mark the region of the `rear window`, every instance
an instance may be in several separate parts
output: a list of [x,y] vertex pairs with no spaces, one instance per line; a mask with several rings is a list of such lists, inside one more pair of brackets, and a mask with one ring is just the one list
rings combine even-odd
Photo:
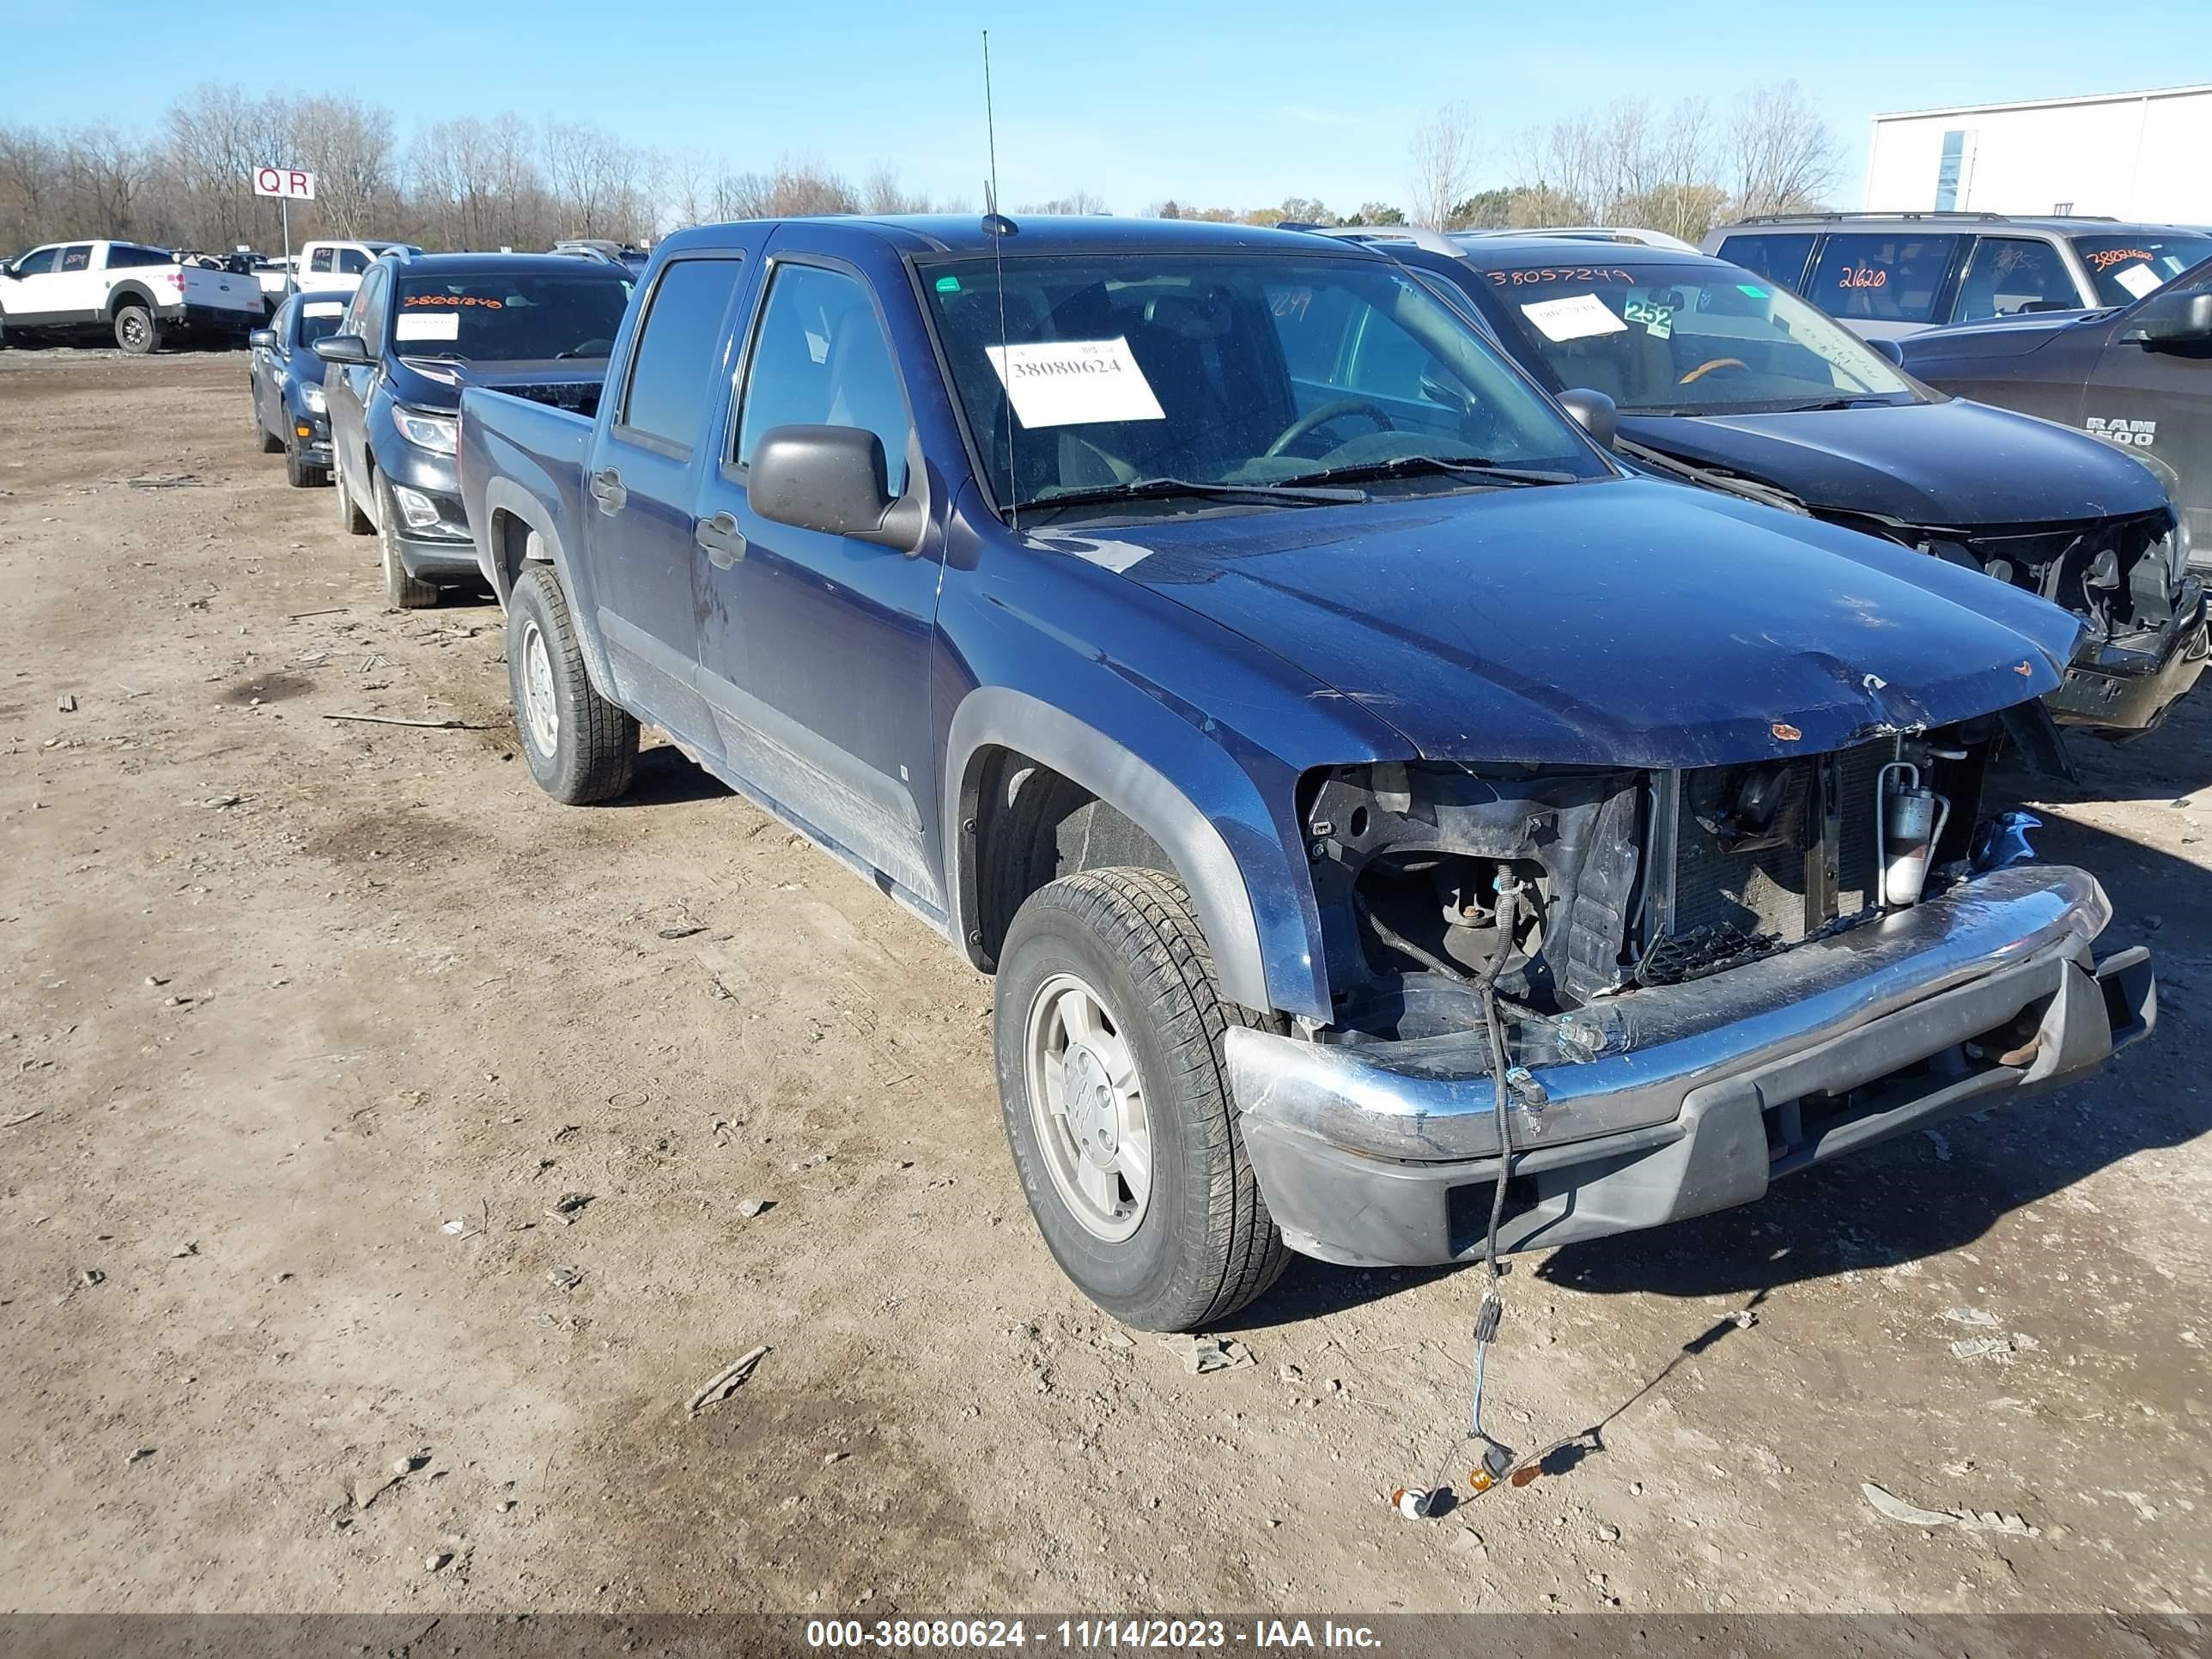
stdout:
[[670,263],[657,284],[641,328],[619,422],[634,432],[647,434],[688,453],[696,443],[723,360],[723,320],[740,270],[738,261],[726,258],[694,258]]
[[1717,256],[1790,289],[1802,291],[1806,266],[1818,237],[1811,234],[1799,234],[1733,235],[1723,240]]
[[1935,321],[1936,307],[1960,240],[1955,235],[1915,234],[1860,234],[1832,235],[1822,252],[1805,293],[1825,311],[1839,319],[1918,323]]
[[115,269],[163,265],[173,262],[173,256],[166,251],[135,245],[111,244],[106,268]]

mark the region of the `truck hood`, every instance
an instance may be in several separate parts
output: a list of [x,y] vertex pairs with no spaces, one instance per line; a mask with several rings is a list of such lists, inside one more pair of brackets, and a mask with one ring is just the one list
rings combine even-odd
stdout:
[[1620,431],[1632,441],[1698,465],[1725,469],[1777,485],[1814,508],[1883,516],[1918,526],[1970,526],[2080,521],[2156,511],[2166,503],[2158,483],[2137,461],[2107,445],[2049,422],[1962,398],[1922,404],[1720,416],[1621,416]]
[[509,392],[545,393],[539,400],[574,408],[592,402],[605,379],[608,365],[605,359],[572,359],[478,364],[398,356],[391,369],[393,394],[412,406],[437,410],[458,410],[463,387],[473,386]]
[[2112,314],[2109,308],[2033,313],[1927,331],[1899,342],[1907,371],[1917,373],[1917,362],[1958,358],[2004,358],[2031,355],[2082,323],[2102,320]]
[[1829,750],[1886,732],[1943,724],[2017,705],[2057,687],[2081,625],[2055,605],[1968,570],[1851,532],[1676,484],[1620,479],[1338,507],[1195,516],[1080,534],[1041,532],[1036,545],[1097,562],[1257,643],[1389,725],[1427,758],[1662,767],[1710,765]]

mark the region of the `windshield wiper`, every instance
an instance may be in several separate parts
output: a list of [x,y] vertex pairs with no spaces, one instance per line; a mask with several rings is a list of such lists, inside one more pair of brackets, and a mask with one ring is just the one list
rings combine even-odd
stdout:
[[1890,400],[1895,394],[1864,393],[1790,405],[1782,412],[1809,412],[1878,406],[1891,406]]
[[1504,466],[1485,459],[1451,459],[1425,454],[1413,454],[1369,463],[1346,465],[1297,476],[1285,482],[1296,486],[1334,481],[1364,481],[1386,478],[1412,472],[1432,472],[1482,483],[1510,485],[1569,484],[1583,481],[1577,475],[1562,471]]
[[1134,501],[1186,496],[1291,507],[1352,504],[1366,501],[1365,492],[1356,489],[1297,487],[1301,482],[1238,483],[1192,481],[1164,477],[1158,477],[1039,496],[1016,502],[1011,511],[1018,513]]

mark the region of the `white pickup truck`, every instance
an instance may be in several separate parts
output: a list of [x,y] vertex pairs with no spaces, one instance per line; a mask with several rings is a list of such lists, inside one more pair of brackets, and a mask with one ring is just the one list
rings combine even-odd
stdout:
[[322,292],[354,292],[373,260],[386,252],[398,250],[418,254],[422,249],[408,244],[380,240],[311,240],[302,245],[297,257],[298,287]]
[[167,250],[124,241],[89,240],[41,246],[0,267],[0,343],[12,336],[106,330],[123,350],[136,355],[154,351],[166,341],[186,335],[242,342],[264,316],[261,290],[256,279],[201,264],[182,264]]

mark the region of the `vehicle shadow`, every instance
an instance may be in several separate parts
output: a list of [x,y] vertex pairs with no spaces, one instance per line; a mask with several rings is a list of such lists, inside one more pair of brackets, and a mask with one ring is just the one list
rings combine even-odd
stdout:
[[731,795],[735,792],[687,758],[673,744],[662,743],[640,751],[631,787],[620,797],[603,805],[614,808],[652,807],[716,799]]

